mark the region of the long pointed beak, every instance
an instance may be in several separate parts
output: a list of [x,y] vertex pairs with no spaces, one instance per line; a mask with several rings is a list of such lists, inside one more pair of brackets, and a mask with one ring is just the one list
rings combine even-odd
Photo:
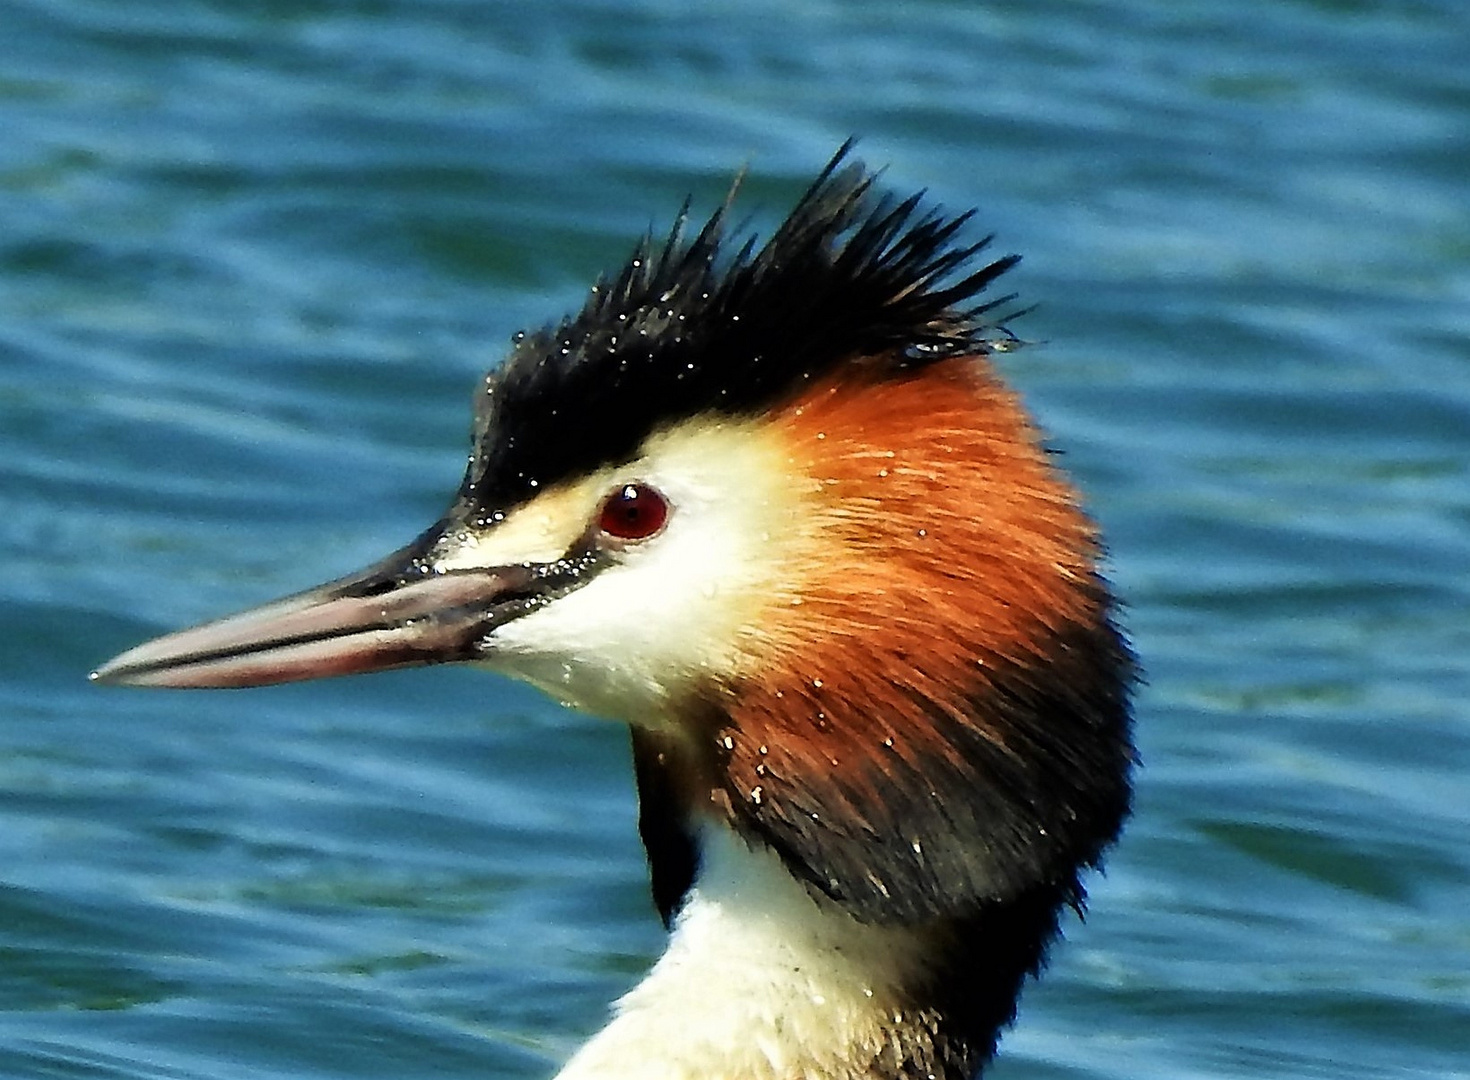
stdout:
[[242,613],[152,640],[117,656],[90,674],[95,682],[138,686],[199,688],[254,686],[402,667],[477,659],[493,629],[567,589],[578,570],[569,564],[528,564],[435,574],[423,558],[439,530],[434,530],[389,558],[357,574]]

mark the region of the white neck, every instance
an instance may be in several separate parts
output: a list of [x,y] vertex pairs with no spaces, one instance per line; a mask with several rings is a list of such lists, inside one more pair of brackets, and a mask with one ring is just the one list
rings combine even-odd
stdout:
[[711,826],[705,830],[700,877],[676,922],[669,947],[643,982],[616,1003],[614,1020],[569,1061],[557,1080],[840,1080],[897,1076],[902,1061],[914,1052],[914,1035],[926,1042],[934,1020],[906,1004],[901,988],[921,981],[922,941],[914,931],[861,924],[831,903],[813,898],[768,849],[753,850],[726,829]]

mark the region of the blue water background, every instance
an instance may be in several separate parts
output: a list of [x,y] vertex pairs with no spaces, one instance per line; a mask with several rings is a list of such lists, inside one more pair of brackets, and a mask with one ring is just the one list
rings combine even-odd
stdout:
[[993,1075],[1000,1078],[1470,1077],[1470,8],[1456,0],[614,3],[0,0],[0,1076],[170,1080],[546,1077],[657,954],[663,938],[646,897],[624,735],[493,676],[443,669],[231,694],[129,692],[88,686],[87,670],[137,640],[338,575],[400,544],[437,515],[460,477],[471,387],[515,331],[559,316],[650,227],[662,230],[686,194],[710,209],[745,165],[745,206],[768,228],[846,136],[901,189],[925,187],[1027,257],[1012,284],[1039,307],[1015,328],[1037,344],[1005,360],[1107,529],[1115,578],[1150,679],[1138,702],[1143,771],[1136,818],[1045,980],[1030,991]]

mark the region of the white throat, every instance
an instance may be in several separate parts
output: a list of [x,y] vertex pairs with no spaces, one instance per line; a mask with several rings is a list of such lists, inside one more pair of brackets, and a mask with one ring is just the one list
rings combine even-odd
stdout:
[[846,1080],[897,1075],[902,1061],[916,1050],[915,1035],[925,1042],[933,1018],[915,1012],[900,988],[922,981],[923,943],[917,931],[861,924],[833,904],[815,899],[769,849],[754,850],[723,827],[705,828],[700,878],[676,921],[668,949],[643,982],[615,1004],[613,1021],[570,1060],[557,1080]]

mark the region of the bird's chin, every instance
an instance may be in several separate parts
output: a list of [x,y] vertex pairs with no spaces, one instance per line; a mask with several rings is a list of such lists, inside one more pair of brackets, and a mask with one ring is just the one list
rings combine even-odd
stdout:
[[509,677],[534,687],[562,706],[594,717],[645,727],[664,727],[677,696],[665,682],[642,672],[609,668],[594,661],[507,648],[492,633],[479,657],[471,661],[478,668]]

